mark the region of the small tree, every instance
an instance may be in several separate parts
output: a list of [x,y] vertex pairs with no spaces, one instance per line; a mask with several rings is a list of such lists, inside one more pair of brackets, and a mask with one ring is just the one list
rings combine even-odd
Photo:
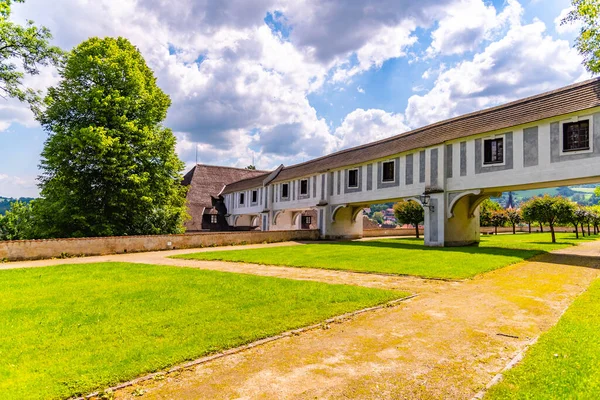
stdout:
[[379,211],[378,211],[374,213],[372,219],[378,223],[378,224],[382,224],[383,222],[383,213]]
[[587,211],[582,207],[578,206],[574,206],[574,209],[572,215],[572,222],[575,228],[576,238],[579,238],[579,226],[581,226],[582,234],[582,236],[585,236],[585,232],[583,228],[583,226],[585,222],[588,218]]
[[493,201],[489,199],[485,199],[480,205],[480,226],[493,226],[492,219],[492,211],[499,211],[503,209],[498,203]]
[[530,234],[531,232],[531,224],[535,222],[536,220],[534,213],[534,210],[533,203],[535,200],[535,198],[531,198],[533,199],[530,199],[526,202],[522,203],[520,208],[521,212],[522,219],[528,224],[528,230]]
[[419,226],[424,220],[424,210],[422,206],[415,201],[411,200],[405,201],[406,200],[401,200],[393,206],[394,211],[396,219],[402,224],[409,224],[414,226],[416,233],[416,237],[419,238]]
[[501,210],[496,210],[492,211],[491,216],[491,222],[494,227],[494,232],[497,236],[497,229],[499,226],[503,226],[507,223],[508,219],[507,212],[503,209],[499,209]]
[[542,223],[547,223],[550,228],[552,240],[552,243],[556,243],[556,239],[554,227],[557,223],[570,223],[573,219],[574,206],[573,203],[562,197],[551,197],[547,194],[542,197],[537,197],[533,203],[535,218]]
[[20,201],[16,201],[10,204],[10,209],[6,211],[5,215],[0,217],[0,240],[16,240],[31,239],[34,235],[33,233],[35,226],[32,207],[33,207],[33,203],[25,203]]
[[514,235],[516,232],[516,224],[520,223],[522,221],[522,217],[520,209],[515,209],[511,207],[506,210],[506,214],[508,219],[508,222],[512,225],[513,233]]
[[590,216],[590,221],[593,227],[594,236],[595,235],[599,233],[600,217],[600,207],[598,206],[591,206],[587,208]]

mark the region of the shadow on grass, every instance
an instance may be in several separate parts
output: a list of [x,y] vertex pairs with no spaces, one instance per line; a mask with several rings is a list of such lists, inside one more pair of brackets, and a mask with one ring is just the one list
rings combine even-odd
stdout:
[[[473,245],[460,247],[427,247],[423,246],[423,239],[407,238],[405,239],[384,239],[380,241],[358,241],[338,242],[334,244],[345,246],[356,246],[373,247],[385,249],[400,249],[426,251],[430,251],[444,253],[463,253],[477,255],[515,256],[526,260],[536,257],[537,261],[549,263],[600,269],[600,257],[571,254],[564,254],[550,253],[559,249],[529,249],[519,248],[516,244],[512,248],[509,243],[502,247]],[[567,248],[580,244],[594,241],[600,239],[597,235],[590,237],[586,237],[577,239],[573,238],[577,242],[558,241],[555,243],[544,241],[528,242],[524,244],[552,246],[557,245],[563,245]]]

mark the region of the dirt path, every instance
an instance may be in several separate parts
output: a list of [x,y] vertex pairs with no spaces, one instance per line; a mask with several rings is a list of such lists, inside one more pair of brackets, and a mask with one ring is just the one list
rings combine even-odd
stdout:
[[[116,393],[116,398],[130,398],[134,389],[146,391],[143,398],[178,399],[312,399],[316,398],[401,399],[469,399],[485,386],[504,366],[534,338],[554,325],[562,312],[600,273],[597,268],[600,261],[600,241],[560,251],[489,273],[469,281],[459,282],[437,282],[432,286],[424,285],[420,295],[398,306],[360,315],[342,323],[274,342],[197,366],[159,381],[152,381],[133,388],[126,388]],[[238,270],[249,272],[243,264],[234,264]],[[317,271],[296,269],[300,273]]]

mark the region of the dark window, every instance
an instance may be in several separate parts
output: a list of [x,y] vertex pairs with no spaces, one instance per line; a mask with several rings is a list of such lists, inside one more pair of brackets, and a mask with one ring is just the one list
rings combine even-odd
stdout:
[[218,220],[217,217],[217,215],[211,215],[211,224],[217,224]]
[[383,173],[382,180],[383,182],[387,182],[394,181],[395,177],[395,165],[394,161],[387,161],[389,162],[384,162],[382,166]]
[[484,164],[496,164],[503,163],[503,138],[492,139],[484,140]]
[[252,190],[252,203],[257,203],[258,199],[258,193],[255,189],[253,192]]
[[243,205],[245,200],[245,193],[240,193],[239,202],[240,205]]
[[281,194],[282,198],[288,198],[289,196],[289,184],[285,183],[286,184],[282,184],[281,190]]
[[300,193],[301,195],[305,195],[308,194],[308,180],[301,180],[300,183]]
[[576,122],[563,124],[563,151],[568,152],[568,151],[589,150],[589,121],[587,120]]
[[312,222],[312,217],[310,216],[302,216],[302,221],[301,221],[303,225],[310,225]]
[[358,169],[353,169],[348,171],[348,187],[353,188],[357,188],[358,186]]

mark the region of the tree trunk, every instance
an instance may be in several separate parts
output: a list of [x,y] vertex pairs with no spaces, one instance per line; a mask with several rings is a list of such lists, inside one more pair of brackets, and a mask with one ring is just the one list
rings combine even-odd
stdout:
[[575,227],[576,239],[580,238],[579,237],[578,224],[576,223],[575,222],[574,227]]
[[499,226],[496,225],[494,226],[495,230],[494,229],[495,235],[499,234],[497,232],[497,227]]
[[588,222],[587,224],[588,236],[591,236],[590,231],[590,223]]
[[585,237],[585,232],[584,223],[581,223],[582,238],[583,237]]
[[528,229],[530,235],[531,233],[531,223],[529,222],[528,225]]
[[544,231],[543,228],[543,224],[540,222],[539,224],[541,233],[545,232]]
[[416,233],[416,238],[418,239],[420,238],[419,233],[419,225],[417,225],[419,224],[415,225]]
[[552,243],[556,243],[556,239],[555,234],[553,223],[550,223],[550,227],[552,240]]
[[594,235],[597,235],[598,233],[598,225],[594,224]]
[[513,234],[516,234],[516,228],[514,223],[513,222],[512,226],[513,230],[512,228],[513,231]]

